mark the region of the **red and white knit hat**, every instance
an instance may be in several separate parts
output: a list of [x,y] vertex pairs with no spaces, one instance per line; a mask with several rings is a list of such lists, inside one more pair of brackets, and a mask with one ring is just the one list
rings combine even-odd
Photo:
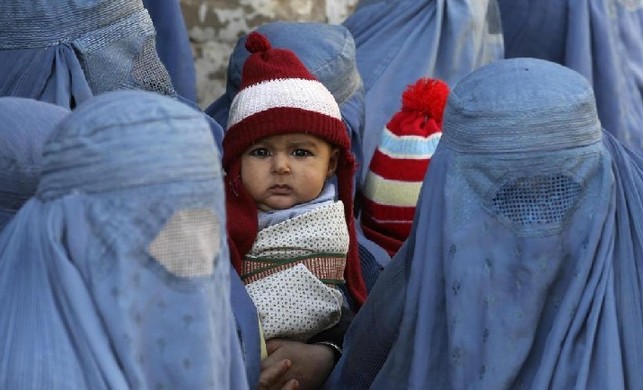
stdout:
[[382,246],[392,256],[397,252],[410,233],[416,205],[423,180],[431,158],[436,148],[441,135],[442,117],[449,91],[448,85],[441,80],[422,78],[406,88],[402,96],[402,108],[392,118],[383,130],[379,146],[376,150],[370,163],[364,186],[362,203],[361,222],[364,233],[367,237]]
[[345,280],[358,308],[366,297],[366,289],[361,273],[354,227],[352,189],[355,161],[350,149],[350,138],[341,117],[340,109],[333,96],[308,70],[291,50],[273,48],[265,36],[257,32],[252,32],[247,37],[245,47],[251,53],[242,69],[240,90],[231,103],[226,133],[223,140],[223,153],[222,164],[226,174],[226,202],[229,240],[231,256],[234,265],[240,272],[242,259],[251,248],[257,234],[257,212],[255,204],[241,183],[240,176],[240,156],[252,145],[264,137],[294,133],[304,133],[317,136],[339,148],[340,154],[336,175],[338,180],[338,198],[343,202],[350,239],[349,249],[345,271]]

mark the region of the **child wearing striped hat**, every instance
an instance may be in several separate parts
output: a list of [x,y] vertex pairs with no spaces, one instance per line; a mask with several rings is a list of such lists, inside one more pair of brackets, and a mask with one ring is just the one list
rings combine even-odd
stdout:
[[362,201],[361,224],[365,236],[380,245],[392,256],[397,252],[410,233],[417,202],[424,177],[441,135],[442,117],[449,90],[448,85],[439,79],[422,78],[407,87],[402,96],[402,108],[391,119],[383,130],[380,143],[372,158],[364,185]]
[[[228,233],[231,258],[257,308],[265,338],[284,338],[310,343],[318,340],[318,335],[336,326],[347,312],[348,300],[356,310],[365,300],[366,290],[361,274],[353,219],[352,187],[355,164],[346,127],[342,121],[339,108],[331,93],[310,73],[291,50],[272,48],[266,37],[254,31],[247,36],[246,47],[251,54],[243,65],[241,86],[231,105],[223,147],[223,166],[226,173],[226,205],[228,216]],[[344,332],[339,339],[330,344],[339,350]],[[348,291],[346,299],[340,287]]]

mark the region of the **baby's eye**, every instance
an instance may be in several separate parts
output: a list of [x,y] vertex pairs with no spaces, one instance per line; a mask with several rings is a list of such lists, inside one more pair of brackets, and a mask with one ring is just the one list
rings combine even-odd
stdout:
[[293,149],[292,155],[296,157],[304,157],[313,156],[313,154],[311,151],[304,149],[295,149],[294,151]]
[[266,157],[270,155],[270,152],[265,148],[255,148],[257,149],[254,149],[248,154],[255,157]]

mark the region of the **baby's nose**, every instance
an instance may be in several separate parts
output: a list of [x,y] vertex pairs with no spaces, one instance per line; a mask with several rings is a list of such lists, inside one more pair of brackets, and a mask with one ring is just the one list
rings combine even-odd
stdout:
[[280,153],[279,153],[274,156],[273,161],[273,168],[274,172],[279,173],[281,174],[290,172],[290,169],[288,157]]

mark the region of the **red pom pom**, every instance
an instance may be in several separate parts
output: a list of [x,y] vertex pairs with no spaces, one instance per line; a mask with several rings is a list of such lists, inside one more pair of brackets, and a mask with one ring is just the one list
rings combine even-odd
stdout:
[[247,36],[245,44],[246,49],[251,53],[264,52],[270,49],[271,45],[268,39],[263,35],[257,32],[252,32]]
[[440,79],[422,78],[407,87],[402,96],[402,111],[417,111],[422,112],[435,120],[441,127],[443,114],[449,92],[449,88],[447,84]]

